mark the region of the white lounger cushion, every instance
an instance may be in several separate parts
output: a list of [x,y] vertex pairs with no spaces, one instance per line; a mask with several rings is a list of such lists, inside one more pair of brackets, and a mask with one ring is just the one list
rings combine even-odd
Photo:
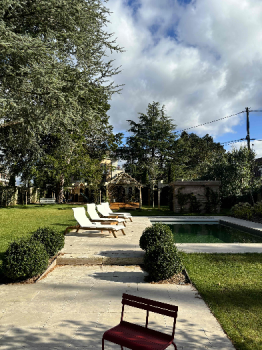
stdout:
[[100,223],[92,223],[86,216],[84,207],[79,207],[81,208],[72,208],[74,212],[74,216],[80,227],[93,228],[94,230],[106,229],[107,229],[116,231],[121,230],[126,228],[122,225],[103,225]]
[[93,203],[89,204],[87,204],[87,211],[91,219],[92,220],[97,221],[101,221],[101,222],[105,221],[109,221],[121,223],[125,222],[125,219],[122,218],[122,219],[104,218],[100,218],[97,212],[96,211],[96,205]]

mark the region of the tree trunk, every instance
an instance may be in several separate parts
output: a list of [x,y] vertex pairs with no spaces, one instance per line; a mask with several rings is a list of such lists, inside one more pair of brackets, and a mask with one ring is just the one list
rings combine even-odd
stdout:
[[64,188],[64,176],[62,173],[60,176],[59,185],[58,192],[57,203],[61,203],[59,204],[63,203],[64,195],[63,190],[64,192],[63,186]]

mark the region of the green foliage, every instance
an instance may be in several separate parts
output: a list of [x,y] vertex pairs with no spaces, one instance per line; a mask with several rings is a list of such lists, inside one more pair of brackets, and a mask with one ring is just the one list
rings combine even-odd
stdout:
[[148,103],[147,114],[139,113],[139,122],[137,123],[129,119],[130,127],[129,131],[133,135],[127,138],[126,147],[120,150],[119,151],[119,155],[126,160],[126,170],[134,177],[138,180],[144,183],[151,183],[159,179],[163,178],[164,174],[167,176],[168,169],[167,165],[171,154],[174,154],[174,142],[178,136],[174,133],[175,127],[170,118],[166,116],[164,106],[160,107],[159,102],[153,102],[152,104]]
[[105,56],[105,52],[119,52],[123,51],[115,43],[111,35],[105,31],[108,21],[107,17],[110,13],[102,0],[87,1],[83,0],[68,1],[64,0],[39,1],[15,0],[0,1],[0,120],[0,141],[4,164],[11,175],[21,175],[22,180],[34,179],[45,187],[46,182],[56,187],[61,199],[64,182],[69,181],[70,177],[79,174],[85,176],[86,163],[88,162],[89,174],[94,166],[93,178],[97,172],[97,164],[94,160],[103,158],[108,150],[115,149],[122,135],[113,135],[112,128],[109,124],[107,112],[110,107],[108,101],[119,88],[109,78],[120,72],[112,66],[113,61]]
[[253,214],[256,218],[257,217],[261,218],[262,216],[262,201],[255,203],[254,207],[253,208]]
[[252,218],[253,214],[252,206],[248,203],[247,202],[245,203],[239,203],[235,205],[231,208],[231,215],[237,218],[249,220]]
[[63,233],[50,227],[40,227],[32,234],[31,238],[40,242],[44,245],[49,257],[53,257],[56,253],[64,247],[65,238]]
[[176,195],[178,202],[178,203],[180,207],[180,213],[183,213],[184,211],[184,209],[186,205],[190,199],[191,195],[190,193],[182,193],[180,189],[179,189],[177,194]]
[[190,213],[200,213],[201,211],[201,205],[200,201],[198,201],[196,197],[192,192],[191,195],[189,199],[190,203],[190,205],[189,209]]
[[[205,170],[201,175],[200,179],[205,180],[216,180],[221,181],[220,193],[223,198],[232,196],[236,197],[240,196],[246,192],[246,191],[250,191],[251,185],[251,180],[253,176],[254,161],[255,157],[255,152],[251,150],[249,151],[246,147],[242,147],[238,150],[234,149],[231,151],[224,154],[219,154],[215,155],[210,161],[205,164]],[[255,181],[251,187],[256,187],[257,185]]]
[[213,188],[207,187],[205,188],[205,192],[206,200],[207,200],[205,204],[205,209],[206,213],[209,213],[216,212],[217,208],[220,203],[219,192],[216,192],[211,189]]
[[213,158],[223,157],[226,151],[220,143],[214,142],[212,137],[207,134],[201,138],[197,135],[193,133],[188,134],[187,132],[183,131],[179,139],[175,143],[175,147],[176,151],[172,158],[172,166],[175,167],[175,174],[171,177],[177,179],[182,178],[186,180],[190,180],[197,179],[205,173],[207,165],[212,162]]
[[262,216],[262,203],[261,201],[256,203],[255,204],[253,207],[247,202],[243,203],[244,202],[241,202],[235,205],[231,208],[230,214],[235,217],[242,219],[250,220],[254,217],[257,217],[261,218]]
[[164,244],[169,245],[173,245],[173,237],[171,229],[166,225],[161,223],[157,223],[153,225],[146,228],[143,232],[140,238],[139,244],[141,249],[146,250],[147,250],[153,247],[159,243],[163,245]]
[[47,268],[48,264],[48,255],[46,251],[45,246],[40,242],[35,240],[29,239],[20,239],[22,240],[15,241],[10,244],[7,250],[4,255],[3,261],[2,270],[7,277],[13,280],[25,279],[30,278],[36,276],[40,274]]
[[183,265],[179,254],[176,247],[173,245],[158,244],[146,251],[144,259],[144,266],[149,275],[149,279],[153,281],[158,281],[167,279],[171,277],[175,274],[182,271]]

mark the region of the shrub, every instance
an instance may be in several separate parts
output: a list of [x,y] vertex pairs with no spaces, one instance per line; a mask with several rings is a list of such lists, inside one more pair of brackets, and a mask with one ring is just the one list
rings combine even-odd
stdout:
[[2,270],[5,275],[9,278],[13,280],[24,279],[30,278],[36,276],[40,274],[47,268],[48,264],[48,255],[46,251],[45,246],[40,242],[34,240],[28,239],[21,239],[21,240],[10,243],[8,248],[4,255],[3,259]]
[[252,206],[248,203],[247,202],[243,203],[241,202],[235,205],[231,208],[231,215],[237,218],[239,218],[249,220],[252,218],[253,214]]
[[153,281],[158,281],[167,279],[171,277],[175,274],[181,271],[183,267],[182,262],[176,247],[173,245],[164,245],[158,244],[147,251],[146,251],[144,259],[144,269],[149,273],[149,278]]
[[161,223],[156,223],[156,224],[146,228],[141,235],[139,244],[141,249],[146,250],[154,246],[158,243],[165,244],[170,246],[174,244],[172,232],[170,228],[166,225]]
[[60,250],[64,247],[65,238],[63,233],[53,229],[54,228],[46,227],[40,227],[32,234],[31,238],[40,242],[44,244],[45,247],[49,257],[53,256]]
[[262,217],[262,201],[255,203],[254,207],[253,208],[253,215],[257,217]]

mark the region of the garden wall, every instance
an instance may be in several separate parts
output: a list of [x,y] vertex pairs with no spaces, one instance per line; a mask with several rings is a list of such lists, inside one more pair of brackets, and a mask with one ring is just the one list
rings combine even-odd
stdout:
[[172,188],[173,200],[172,204],[174,213],[191,213],[210,213],[215,212],[220,213],[219,187],[221,183],[220,181],[176,181],[169,184]]

